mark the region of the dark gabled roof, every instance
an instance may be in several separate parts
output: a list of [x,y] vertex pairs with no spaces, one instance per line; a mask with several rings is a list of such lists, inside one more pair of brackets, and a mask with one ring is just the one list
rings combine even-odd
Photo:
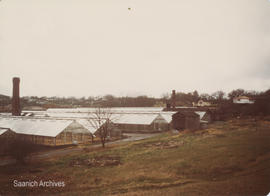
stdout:
[[199,115],[192,111],[180,111],[174,114],[173,115],[172,117],[176,116],[180,116],[193,117],[199,117]]

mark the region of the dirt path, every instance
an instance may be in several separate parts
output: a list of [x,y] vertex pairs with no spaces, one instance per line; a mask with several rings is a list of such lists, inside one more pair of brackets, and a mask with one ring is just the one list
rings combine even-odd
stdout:
[[[31,156],[32,161],[33,160],[36,159],[40,159],[49,158],[57,156],[63,156],[71,153],[74,152],[82,151],[84,149],[76,146],[73,146],[75,147],[71,147],[62,149],[53,150],[39,153]],[[153,137],[160,134],[160,133],[143,134],[131,133],[127,133],[123,135],[128,137],[127,138],[119,140],[106,143],[107,147],[108,146],[115,144],[120,144],[128,142],[140,140],[148,138]],[[16,161],[16,160],[11,158],[11,159],[0,160],[0,166],[2,166],[15,163]],[[101,144],[95,144],[89,147],[93,148],[101,147]]]

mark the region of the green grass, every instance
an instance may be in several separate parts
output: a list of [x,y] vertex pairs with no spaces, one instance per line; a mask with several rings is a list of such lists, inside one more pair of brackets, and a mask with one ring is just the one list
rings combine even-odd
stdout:
[[[0,194],[19,194],[21,189],[13,188],[11,183],[12,179],[40,179],[44,180],[49,179],[54,180],[65,181],[66,185],[65,188],[36,189],[24,188],[23,191],[28,194],[39,194],[44,193],[70,195],[106,195],[110,194],[137,195],[237,195],[266,195],[270,190],[270,171],[269,167],[270,163],[270,125],[266,122],[261,122],[257,124],[257,129],[252,121],[245,120],[236,120],[223,123],[221,122],[212,124],[209,129],[195,132],[183,133],[177,135],[173,135],[166,133],[146,140],[133,142],[127,144],[108,147],[104,149],[100,148],[63,157],[53,160],[38,162],[34,162],[24,168],[18,167],[18,171],[12,174],[3,172],[5,170],[14,170],[14,166],[0,167]],[[73,167],[71,163],[78,159],[80,162],[102,156],[107,157],[120,157],[120,165],[91,167],[83,164]],[[30,173],[29,168],[39,168],[43,171],[36,173]]]

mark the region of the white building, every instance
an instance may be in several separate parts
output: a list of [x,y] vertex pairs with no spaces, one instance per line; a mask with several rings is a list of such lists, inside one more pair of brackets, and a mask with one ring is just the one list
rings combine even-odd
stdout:
[[238,104],[252,104],[255,102],[248,97],[246,96],[239,96],[234,98],[233,99],[233,103]]
[[202,101],[204,100],[199,100],[198,103],[193,103],[195,102],[192,103],[194,107],[195,106],[203,107],[207,106],[211,106],[211,103],[210,102]]

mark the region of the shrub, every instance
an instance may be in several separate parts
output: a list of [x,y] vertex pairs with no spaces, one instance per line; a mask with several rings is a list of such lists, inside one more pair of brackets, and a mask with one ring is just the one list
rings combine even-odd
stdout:
[[31,143],[33,142],[23,140],[16,138],[9,143],[7,150],[8,154],[9,155],[16,159],[17,162],[24,165],[26,157],[32,153],[36,151],[36,146],[38,145]]

